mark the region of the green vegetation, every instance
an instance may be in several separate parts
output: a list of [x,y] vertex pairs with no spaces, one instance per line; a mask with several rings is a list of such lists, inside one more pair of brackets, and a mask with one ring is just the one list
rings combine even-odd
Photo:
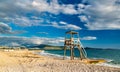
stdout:
[[63,50],[63,46],[54,46],[41,44],[42,45],[34,46],[33,46],[28,49],[35,49],[48,50]]

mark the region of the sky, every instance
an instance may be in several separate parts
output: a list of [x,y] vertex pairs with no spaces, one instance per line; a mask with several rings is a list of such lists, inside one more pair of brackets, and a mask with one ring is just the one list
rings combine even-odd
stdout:
[[42,44],[59,45],[59,46],[64,45],[64,40],[65,32],[71,30],[73,30],[79,33],[81,41],[84,47],[104,48],[119,48],[120,50],[120,0],[0,0],[0,45],[3,46],[23,46],[38,45]]

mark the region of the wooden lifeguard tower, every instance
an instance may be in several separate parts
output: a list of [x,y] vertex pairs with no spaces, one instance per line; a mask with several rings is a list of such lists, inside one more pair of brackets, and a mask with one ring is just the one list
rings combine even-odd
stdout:
[[81,41],[80,43],[79,33],[74,31],[70,31],[66,32],[65,36],[64,49],[64,58],[63,58],[64,60],[66,55],[66,51],[69,47],[71,56],[70,59],[73,60],[74,60],[74,48],[78,48],[80,56],[81,61],[82,59],[86,59],[87,57],[86,51],[85,50],[82,46]]

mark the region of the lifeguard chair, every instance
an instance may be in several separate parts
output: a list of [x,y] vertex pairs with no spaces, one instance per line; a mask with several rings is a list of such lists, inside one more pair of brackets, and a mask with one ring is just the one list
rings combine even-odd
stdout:
[[64,60],[66,55],[66,51],[69,47],[71,56],[70,59],[73,60],[74,60],[74,48],[78,48],[80,55],[80,59],[83,60],[81,59],[86,59],[87,58],[87,54],[85,50],[80,41],[79,34],[78,32],[71,31],[67,31],[69,32],[66,32],[64,46],[64,58],[63,58]]

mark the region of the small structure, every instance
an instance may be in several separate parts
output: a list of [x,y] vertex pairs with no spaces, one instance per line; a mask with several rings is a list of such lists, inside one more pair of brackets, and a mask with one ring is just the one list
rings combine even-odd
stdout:
[[70,49],[71,58],[69,59],[74,60],[74,48],[78,48],[80,55],[80,59],[83,60],[81,59],[86,59],[87,57],[86,51],[85,50],[82,46],[81,41],[80,43],[79,33],[77,32],[71,31],[67,31],[69,32],[66,32],[64,46],[64,59],[65,59],[67,47],[68,48]]

